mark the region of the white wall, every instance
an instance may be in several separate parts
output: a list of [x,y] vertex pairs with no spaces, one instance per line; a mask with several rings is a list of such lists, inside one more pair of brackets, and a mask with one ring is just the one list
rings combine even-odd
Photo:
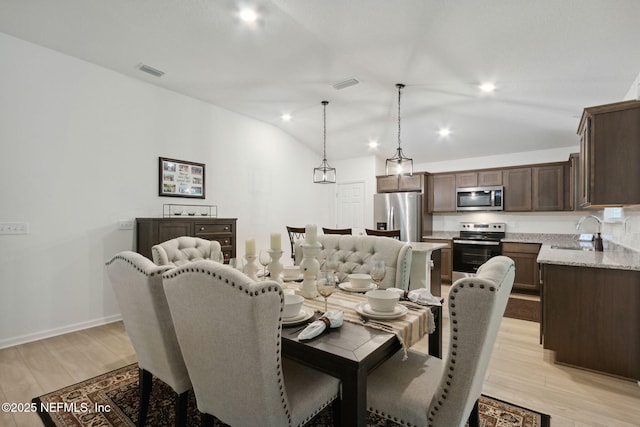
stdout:
[[[104,272],[104,263],[119,251],[133,250],[133,231],[118,231],[118,220],[161,215],[163,203],[218,204],[220,217],[238,217],[238,256],[243,256],[245,239],[255,237],[259,248],[268,246],[270,231],[283,233],[283,248],[288,248],[285,224],[332,223],[332,212],[326,207],[333,199],[332,187],[312,184],[312,169],[322,158],[276,128],[61,54],[0,33],[0,146],[3,162],[0,172],[0,222],[27,222],[30,234],[0,237],[0,348],[116,319],[119,312]],[[206,201],[158,197],[158,156],[206,163]]]
[[[364,182],[364,220],[365,228],[373,228],[373,196],[376,192],[376,166],[377,160],[375,156],[363,157],[331,162],[332,166],[337,168],[337,184],[359,182]],[[354,229],[353,234],[364,234],[364,230]]]

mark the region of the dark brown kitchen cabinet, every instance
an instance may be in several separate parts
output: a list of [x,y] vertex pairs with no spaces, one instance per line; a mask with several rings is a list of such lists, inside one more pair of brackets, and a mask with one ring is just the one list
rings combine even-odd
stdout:
[[416,191],[422,191],[423,187],[423,181],[424,173],[417,173],[410,176],[402,175],[380,176],[376,177],[377,185],[377,193],[393,192]]
[[456,174],[435,174],[428,176],[428,202],[429,212],[456,212]]
[[532,167],[532,211],[560,211],[565,210],[565,205],[568,204],[569,191],[568,176],[568,164],[564,161],[563,163],[550,165]]
[[536,243],[520,243],[504,242],[502,245],[502,255],[506,256],[514,260],[515,266],[515,278],[513,286],[513,291],[535,294],[539,294],[540,286],[539,267],[537,263],[537,258],[541,245]]
[[531,211],[533,206],[532,201],[532,170],[530,166],[525,168],[521,168],[507,169],[503,170],[504,198],[504,211]]
[[460,173],[456,173],[456,187],[471,187],[494,186],[502,185],[502,170],[498,169],[499,170],[490,170],[476,171]]
[[440,249],[440,278],[442,283],[452,283],[452,263],[453,259],[452,240],[450,239],[424,238],[423,241],[431,243],[443,243],[448,246]]
[[585,108],[578,129],[580,140],[580,204],[585,207],[632,205],[640,204],[640,173],[640,114],[640,101],[626,101],[617,103]]
[[543,315],[541,326],[544,348],[555,351],[555,362],[583,368],[640,381],[640,335],[638,327],[640,323],[640,271],[610,269],[562,265],[542,264],[542,294],[541,298]]
[[457,173],[455,177],[456,187],[478,187],[478,172],[469,172],[467,173]]
[[219,242],[226,262],[231,258],[236,258],[236,218],[194,218],[136,218],[136,251],[148,258],[152,259],[151,246],[177,237],[184,236],[198,237],[209,240],[215,240]]

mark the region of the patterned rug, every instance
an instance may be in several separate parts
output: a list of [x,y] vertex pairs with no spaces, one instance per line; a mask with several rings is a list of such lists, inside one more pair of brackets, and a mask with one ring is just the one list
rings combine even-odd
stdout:
[[[33,399],[39,410],[39,414],[46,427],[135,427],[138,411],[138,364],[133,364]],[[479,407],[482,427],[550,427],[549,416],[482,395]],[[154,378],[147,421],[147,426],[172,426],[174,417],[173,410],[175,395],[169,386]],[[332,426],[332,412],[330,406],[320,413],[306,425],[310,427],[319,427]],[[200,414],[196,408],[195,399],[192,393],[189,398],[188,426],[200,426]],[[394,427],[398,425],[369,413],[368,427]],[[225,424],[216,420],[215,427],[227,427]]]

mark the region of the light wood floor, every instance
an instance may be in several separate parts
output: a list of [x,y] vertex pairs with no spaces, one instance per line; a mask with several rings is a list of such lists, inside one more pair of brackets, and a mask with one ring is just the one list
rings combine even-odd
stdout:
[[[551,423],[552,427],[577,426],[627,427],[640,425],[640,388],[636,383],[553,364],[551,352],[543,351],[538,341],[538,324],[504,317],[483,390],[485,394],[552,415]],[[0,350],[0,402],[30,402],[32,398],[134,362],[136,358],[121,321],[111,324]],[[0,412],[0,426],[43,426],[36,414],[12,414]],[[426,339],[414,346],[416,350],[426,351]],[[446,349],[448,334],[445,326],[444,340]],[[448,320],[445,309],[445,325]]]

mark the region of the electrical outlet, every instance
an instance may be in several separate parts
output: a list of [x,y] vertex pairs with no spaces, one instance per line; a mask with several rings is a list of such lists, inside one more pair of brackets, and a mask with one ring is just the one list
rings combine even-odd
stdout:
[[133,230],[134,226],[134,221],[132,220],[119,220],[118,226],[119,230]]
[[0,223],[0,235],[15,235],[28,234],[28,223]]

